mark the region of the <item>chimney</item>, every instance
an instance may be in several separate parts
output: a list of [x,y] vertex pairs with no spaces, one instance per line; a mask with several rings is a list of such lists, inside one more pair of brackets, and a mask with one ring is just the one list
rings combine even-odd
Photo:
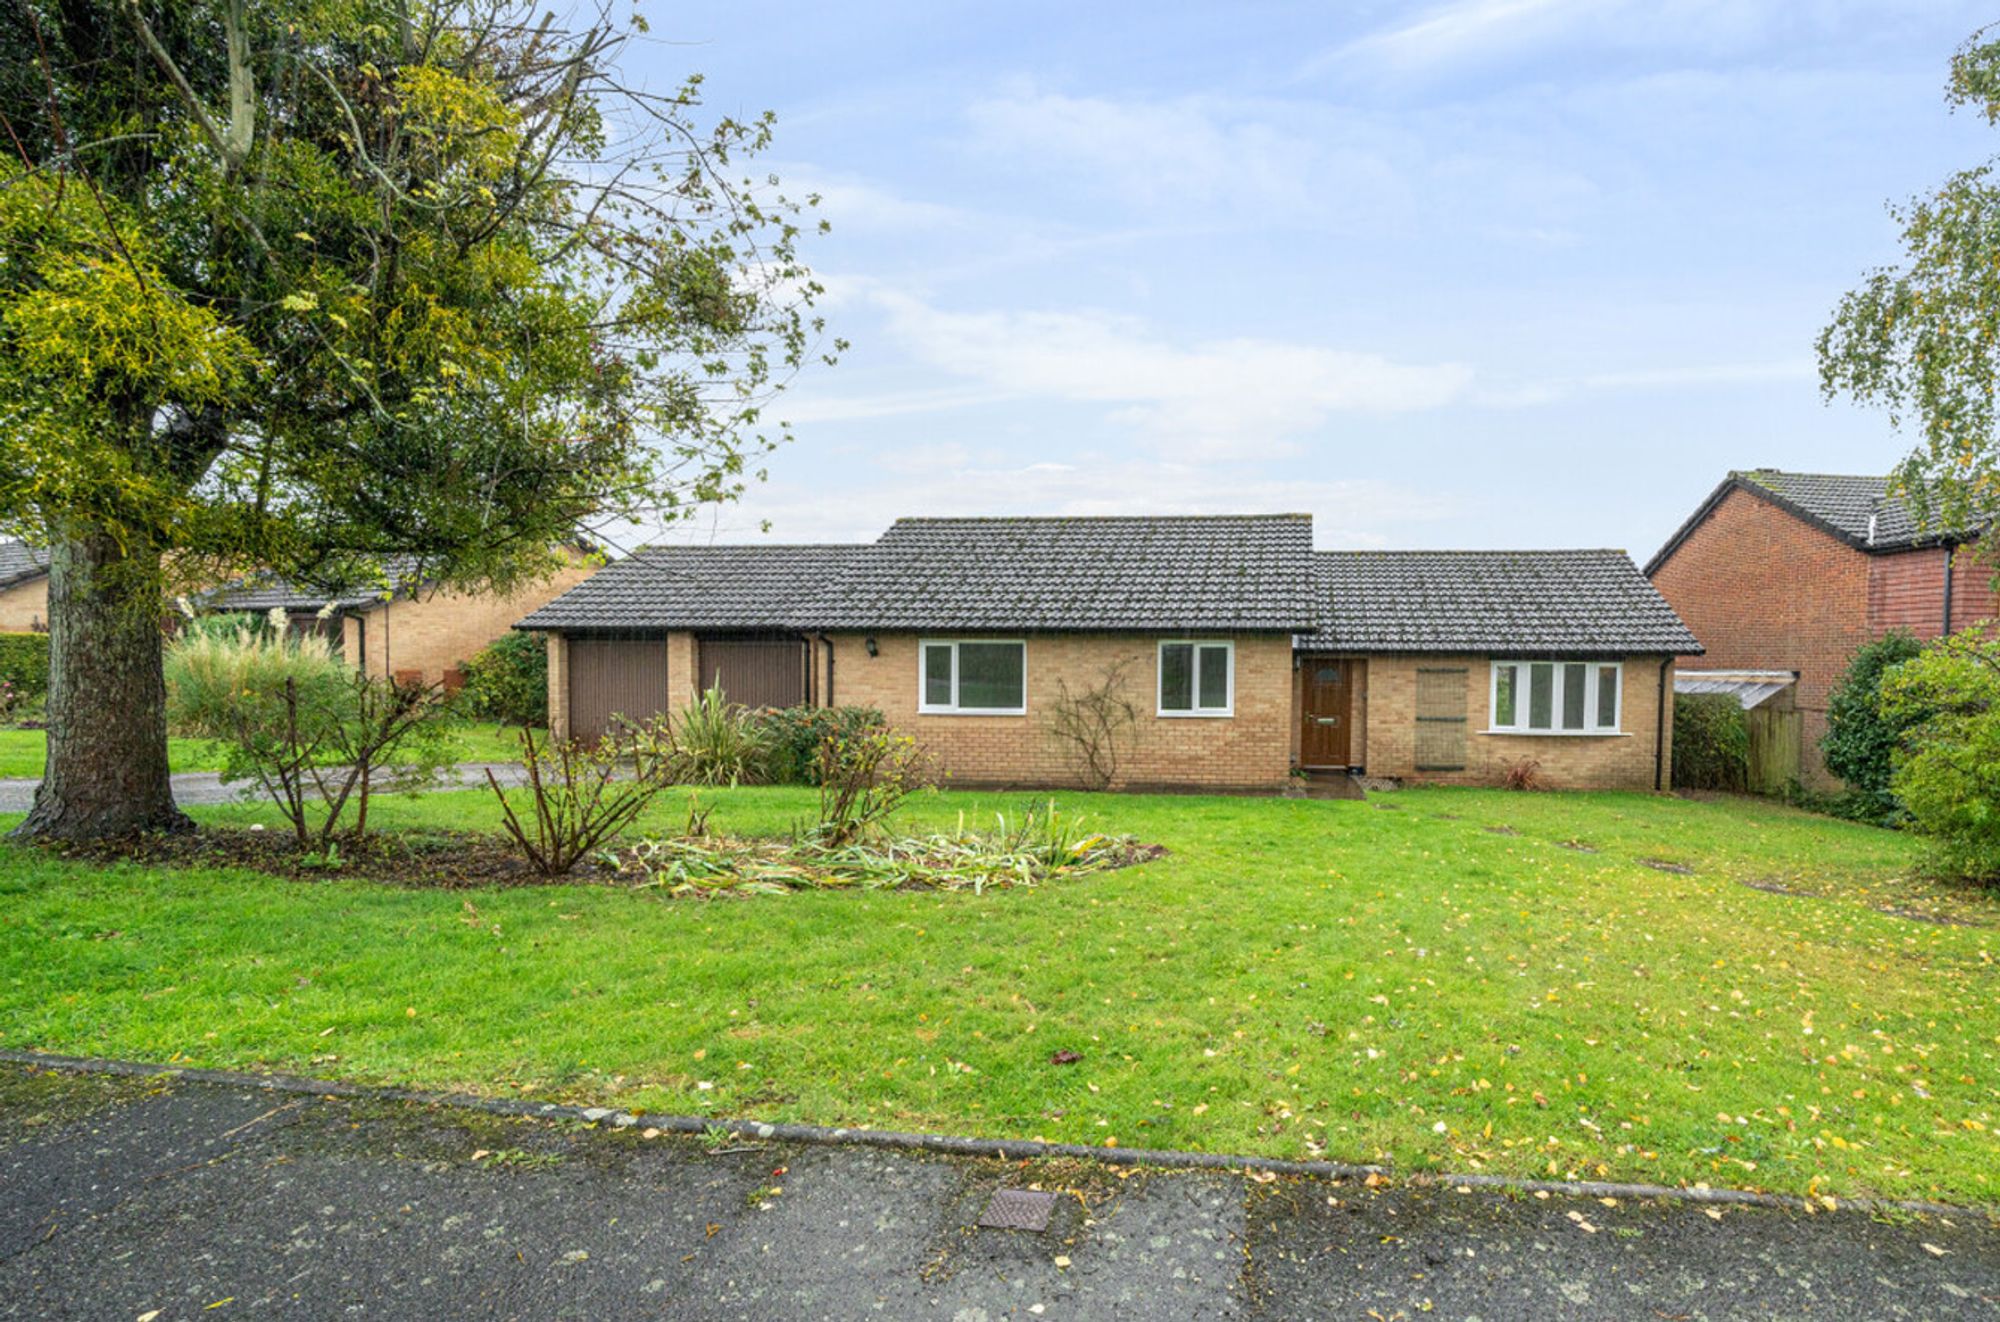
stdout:
[[1872,511],[1869,516],[1866,541],[1868,545],[1873,546],[1876,541],[1878,521],[1878,514]]

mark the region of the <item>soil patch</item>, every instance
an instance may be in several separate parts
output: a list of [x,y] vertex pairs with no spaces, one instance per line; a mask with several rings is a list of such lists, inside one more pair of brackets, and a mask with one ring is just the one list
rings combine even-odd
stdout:
[[[711,874],[719,882],[704,888],[663,887],[655,871],[641,864],[634,847],[628,844],[578,863],[568,875],[551,878],[534,871],[505,836],[491,833],[440,831],[377,832],[360,840],[340,840],[330,855],[301,849],[294,837],[274,831],[219,826],[186,833],[158,834],[45,848],[59,857],[105,864],[125,863],[172,867],[236,867],[295,881],[363,880],[413,889],[448,890],[514,886],[595,885],[633,889],[654,888],[679,896],[707,891],[749,894],[780,889],[773,885],[739,889],[719,881],[728,868],[717,866]],[[1152,861],[1168,853],[1164,846],[1133,841],[1110,841],[1094,856],[1091,871],[1110,870]],[[754,860],[766,867],[787,854],[784,842],[703,842],[736,849],[746,865]],[[842,888],[856,883],[834,876],[823,888],[808,880],[813,868],[800,866],[791,889]],[[910,890],[953,888],[919,880],[889,887]]]
[[1673,861],[1651,858],[1642,858],[1637,860],[1640,865],[1651,869],[1676,875],[1694,875],[1695,869],[1691,866]]
[[[1885,905],[1868,905],[1875,911],[1888,916],[1940,926],[1959,927],[1982,927],[1992,925],[1973,920]],[[1775,881],[1759,879],[1739,880],[1740,885],[1762,892],[1789,897],[1825,900],[1840,897],[1807,890],[1796,889]]]

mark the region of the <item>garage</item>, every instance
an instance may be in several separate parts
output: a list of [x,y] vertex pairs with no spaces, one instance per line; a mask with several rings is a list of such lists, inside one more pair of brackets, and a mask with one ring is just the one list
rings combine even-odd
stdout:
[[804,637],[796,634],[704,634],[697,637],[697,675],[700,688],[719,687],[729,702],[752,708],[784,708],[802,705],[807,701],[808,654]]
[[570,636],[567,646],[569,685],[569,728],[573,737],[594,740],[611,731],[631,725],[641,725],[669,710],[668,647],[663,634],[639,637],[606,637]]

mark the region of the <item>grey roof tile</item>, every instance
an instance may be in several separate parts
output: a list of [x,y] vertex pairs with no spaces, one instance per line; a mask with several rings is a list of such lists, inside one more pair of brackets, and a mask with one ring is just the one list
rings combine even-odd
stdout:
[[852,558],[866,548],[856,544],[651,546],[610,564],[518,622],[519,628],[565,630],[702,628],[725,629],[799,628],[809,626],[813,605]]
[[1295,639],[1297,648],[1369,652],[1606,655],[1700,653],[1700,643],[1624,552],[1615,550],[1558,550],[1550,551],[1395,551],[1327,552],[1317,555],[1327,613],[1319,630]]
[[1118,631],[1295,631],[1317,622],[1310,515],[1261,516],[980,518],[901,518],[876,542],[854,557],[814,612],[821,627],[911,630]]
[[1888,476],[1799,473],[1767,468],[1731,472],[1649,561],[1644,569],[1649,575],[1658,569],[1731,490],[1745,489],[1860,550],[1880,555],[1957,539],[1961,532],[1923,526],[1903,496],[1891,494]]
[[276,609],[291,611],[317,611],[331,604],[337,608],[368,606],[381,602],[394,590],[401,593],[420,585],[424,578],[414,556],[388,556],[382,561],[382,583],[314,585],[266,573],[248,575],[236,582],[192,597],[192,605],[203,611],[261,612]]
[[45,549],[33,547],[18,541],[0,541],[0,589],[45,575],[48,571],[48,553]]

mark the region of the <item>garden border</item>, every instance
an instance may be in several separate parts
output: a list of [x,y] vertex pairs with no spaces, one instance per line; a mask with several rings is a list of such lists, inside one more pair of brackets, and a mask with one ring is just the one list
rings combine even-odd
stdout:
[[719,1129],[737,1138],[825,1145],[849,1145],[1008,1161],[1066,1158],[1119,1166],[1214,1170],[1359,1181],[1372,1177],[1410,1186],[1540,1194],[1581,1198],[1632,1198],[1803,1211],[1905,1212],[1932,1215],[1977,1215],[2000,1221],[2000,1209],[1917,1200],[1865,1198],[1830,1199],[1832,1206],[1803,1197],[1728,1188],[1681,1187],[1639,1183],[1518,1179],[1499,1175],[1414,1172],[1398,1177],[1389,1167],[1166,1149],[1113,1148],[1035,1140],[989,1139],[713,1117],[650,1114],[607,1108],[424,1091],[276,1073],[252,1073],[0,1048],[0,1061],[55,1071],[140,1078],[169,1077],[210,1084],[312,1096],[384,1100],[468,1110],[512,1118],[566,1119],[698,1136]]

